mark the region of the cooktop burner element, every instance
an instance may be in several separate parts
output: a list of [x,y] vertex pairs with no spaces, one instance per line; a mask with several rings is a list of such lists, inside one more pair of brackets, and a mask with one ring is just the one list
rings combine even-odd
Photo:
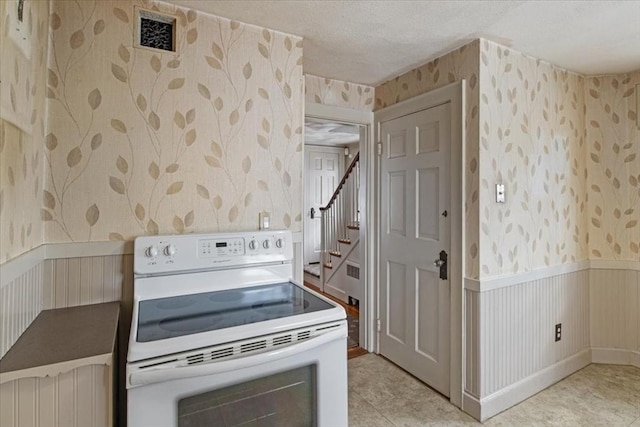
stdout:
[[159,328],[170,333],[176,333],[181,335],[186,333],[187,334],[211,330],[209,329],[219,321],[213,317],[201,316],[194,318],[180,318],[163,320],[158,323]]
[[159,309],[166,310],[181,309],[193,305],[198,301],[192,297],[182,297],[180,298],[176,298],[166,299],[162,301],[158,302],[157,306]]
[[230,291],[232,290],[224,292],[216,292],[209,296],[209,300],[216,302],[226,302],[237,301],[243,298],[243,293],[239,291]]
[[156,299],[144,300],[139,303],[137,338],[137,342],[147,342],[227,328],[309,313],[333,308],[332,305],[290,282],[273,284]]

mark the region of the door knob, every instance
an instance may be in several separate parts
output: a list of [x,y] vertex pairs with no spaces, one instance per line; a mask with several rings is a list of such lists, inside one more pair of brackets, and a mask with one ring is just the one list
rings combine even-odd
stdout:
[[434,264],[435,266],[440,268],[441,267],[447,262],[445,261],[440,259],[436,259],[434,262]]
[[312,207],[310,211],[310,215],[311,219],[314,219],[315,217],[315,209]]

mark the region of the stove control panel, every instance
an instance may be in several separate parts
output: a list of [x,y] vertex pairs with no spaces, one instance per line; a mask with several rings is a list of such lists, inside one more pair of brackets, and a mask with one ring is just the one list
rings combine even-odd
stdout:
[[253,232],[156,236],[143,236],[136,239],[134,246],[134,274],[160,274],[181,271],[219,268],[240,267],[253,264],[274,263],[291,263],[293,256],[293,247],[292,236],[289,231],[262,230]]
[[223,256],[240,256],[245,254],[245,241],[241,238],[232,238],[230,239],[205,239],[199,240],[199,257],[204,258],[209,258]]

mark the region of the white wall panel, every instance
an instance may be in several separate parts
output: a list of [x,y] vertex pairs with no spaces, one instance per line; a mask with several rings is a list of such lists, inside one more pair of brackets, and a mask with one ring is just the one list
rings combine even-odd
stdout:
[[591,337],[591,347],[598,348],[635,351],[640,351],[640,272],[631,270],[591,269],[590,274],[591,294],[590,313],[592,322]]
[[[132,278],[132,255],[110,255],[79,258],[71,258],[49,259],[45,261],[45,276],[44,309],[60,308],[122,300],[127,300],[126,295],[131,294]],[[123,284],[125,291],[123,295]]]
[[479,309],[480,293],[467,289],[465,292],[465,320],[466,324],[465,331],[465,391],[477,398],[480,392],[479,379],[479,365],[480,361],[479,356]]
[[[467,386],[473,389],[474,381],[479,382],[479,397],[483,398],[495,392],[530,376],[558,362],[589,348],[589,278],[587,270],[522,283],[516,285],[479,293],[479,348],[479,378],[467,378]],[[562,340],[554,343],[554,325],[562,322]],[[472,304],[467,306],[467,310],[474,310],[473,298]]]
[[39,383],[38,391],[39,393],[39,413],[40,427],[54,427],[58,418],[57,377],[46,377],[37,379]]
[[0,358],[6,354],[6,353],[42,310],[43,278],[43,270],[42,263],[39,263],[0,288],[0,302],[1,306],[0,321]]
[[[125,368],[128,345],[133,299],[133,254],[97,256],[78,258],[65,258],[49,259],[45,261],[45,283],[48,283],[44,297],[44,309],[57,308],[114,301],[121,301],[118,338],[118,353],[119,375],[120,384],[125,384]],[[125,393],[123,387],[119,392],[119,398],[118,405],[123,415],[126,408]],[[100,411],[100,407],[94,407],[94,411]]]
[[0,384],[0,412],[2,416],[0,424],[4,427],[52,427],[56,426],[75,427],[104,427],[111,426],[112,418],[111,413],[107,410],[110,406],[112,388],[111,379],[111,366],[93,365],[79,368],[59,375],[55,377],[35,378],[27,378]]
[[[2,355],[26,328],[41,310],[116,301],[121,300],[118,342],[121,382],[124,376],[133,298],[133,258],[131,254],[47,259],[4,286],[1,291],[2,317]],[[44,426],[71,426],[84,427],[107,425],[112,416],[109,404],[112,394],[110,380],[111,370],[104,366],[93,365],[80,368],[60,375],[54,378],[28,378],[2,384],[0,392],[1,427]],[[124,409],[125,398],[122,392],[120,406]]]

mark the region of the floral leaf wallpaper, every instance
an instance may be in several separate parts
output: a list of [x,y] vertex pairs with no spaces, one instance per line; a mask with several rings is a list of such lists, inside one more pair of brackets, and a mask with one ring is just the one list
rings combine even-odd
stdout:
[[[42,210],[47,242],[131,239],[140,234],[206,232],[257,229],[259,211],[271,211],[273,228],[301,229],[302,103],[302,42],[300,38],[157,2],[101,1],[70,2],[55,1],[52,9],[48,96],[50,118],[45,154],[48,166],[45,202]],[[173,53],[133,46],[135,6],[177,16],[177,52]]]
[[[382,108],[463,78],[467,80],[465,193],[466,237],[466,278],[478,279],[506,275],[594,258],[630,260],[639,260],[640,242],[640,145],[634,89],[640,80],[640,72],[617,76],[585,77],[567,71],[486,40],[480,39],[376,87],[375,109]],[[494,185],[504,183],[507,192],[506,203],[496,205]]]
[[305,98],[307,103],[330,105],[367,111],[373,111],[374,88],[369,86],[331,79],[308,74],[305,74]]
[[623,75],[591,77],[585,79],[587,158],[589,173],[587,188],[589,197],[587,218],[589,234],[590,257],[596,259],[608,259],[640,261],[640,131],[637,120],[638,115],[636,97],[637,86],[640,82],[640,71]]
[[375,110],[380,109],[462,79],[466,79],[465,134],[466,145],[465,184],[465,210],[464,214],[466,239],[465,244],[465,276],[469,278],[478,278],[480,273],[479,268],[479,185],[478,181],[479,173],[478,143],[479,115],[479,59],[480,41],[476,40],[462,47],[378,86],[375,90]]
[[[32,43],[30,59],[11,43],[3,26],[1,71],[3,84],[12,83],[15,90],[2,90],[2,105],[33,105],[29,121],[32,130],[19,128],[5,120],[0,120],[0,264],[45,242],[121,240],[144,234],[256,229],[258,211],[271,211],[274,227],[301,230],[301,165],[303,109],[302,40],[288,35],[160,3],[142,1],[28,2]],[[466,278],[484,278],[588,259],[640,260],[640,159],[635,92],[640,80],[640,72],[614,76],[582,77],[482,39],[473,42],[375,88],[375,103],[369,87],[306,75],[305,101],[363,109],[384,107],[463,78],[467,81],[465,193],[466,245]],[[173,54],[134,46],[135,6],[177,16],[177,52]],[[494,205],[493,185],[500,182],[507,186],[507,203]],[[7,2],[0,4],[5,19]]]
[[[584,108],[583,90],[584,78],[483,39],[481,43],[480,82],[480,216],[481,278],[514,273],[587,259],[587,226],[584,220],[586,208],[586,182]],[[498,182],[504,184],[506,189],[506,203],[495,204],[495,186]]]
[[[0,79],[1,83],[0,102],[3,106],[0,124],[0,264],[42,244],[43,238],[40,212],[43,201],[42,195],[44,166],[43,149],[45,122],[45,96],[47,81],[46,67],[47,55],[47,22],[49,11],[47,2],[27,2],[24,11],[31,41],[30,58],[25,57],[23,52],[7,34],[9,14],[8,8],[14,6],[14,2],[0,2],[0,15],[2,22],[0,29]],[[7,111],[6,107],[12,111],[6,116]],[[25,120],[15,120],[20,116]]]

